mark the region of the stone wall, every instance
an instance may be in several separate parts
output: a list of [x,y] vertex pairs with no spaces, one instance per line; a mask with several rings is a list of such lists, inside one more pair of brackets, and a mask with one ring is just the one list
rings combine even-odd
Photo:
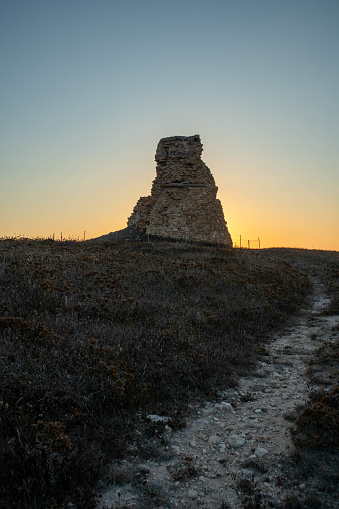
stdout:
[[232,240],[227,228],[221,203],[216,197],[218,188],[209,169],[201,159],[202,147],[199,134],[190,137],[178,136],[160,139],[155,156],[157,164],[156,176],[152,186],[151,195],[139,199],[128,221],[128,225],[148,234],[163,237],[222,244],[232,248]]

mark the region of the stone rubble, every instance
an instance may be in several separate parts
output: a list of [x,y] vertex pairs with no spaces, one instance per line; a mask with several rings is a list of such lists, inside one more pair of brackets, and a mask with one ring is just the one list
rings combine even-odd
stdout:
[[201,159],[202,147],[199,135],[189,136],[177,136],[160,139],[155,156],[157,164],[156,173],[150,196],[140,198],[135,206],[132,214],[128,220],[128,226],[148,235],[190,241],[196,241],[222,245],[232,247],[232,240],[227,228],[221,203],[216,197],[218,188],[215,183],[212,173]]
[[[259,365],[257,372],[251,376],[241,378],[238,388],[222,391],[218,402],[208,402],[204,407],[199,409],[183,431],[172,434],[169,438],[168,449],[172,456],[169,461],[159,462],[147,461],[147,486],[161,486],[161,492],[165,501],[161,508],[193,508],[220,509],[224,503],[233,509],[243,509],[242,482],[254,482],[264,501],[263,507],[279,507],[289,493],[283,492],[280,481],[281,467],[286,456],[294,450],[289,431],[291,424],[286,418],[298,404],[305,404],[310,388],[304,373],[315,349],[326,341],[333,341],[338,333],[339,316],[324,316],[320,314],[329,301],[323,294],[323,285],[316,283],[312,309],[304,310],[293,326],[276,337],[267,347],[269,354]],[[120,488],[119,503],[135,509],[143,507],[130,484]],[[194,467],[195,474],[176,481],[171,474],[178,465],[184,465],[189,461]],[[113,488],[104,493],[99,507],[118,507],[117,488]],[[302,497],[307,488],[305,484],[295,486],[293,493]]]
[[155,415],[157,414],[149,414],[148,416],[147,414],[147,419],[151,421],[152,422],[159,422],[166,423],[170,421],[171,419],[170,417]]

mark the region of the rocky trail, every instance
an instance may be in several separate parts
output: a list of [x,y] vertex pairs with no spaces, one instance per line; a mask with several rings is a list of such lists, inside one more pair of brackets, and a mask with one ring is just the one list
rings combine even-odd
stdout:
[[[121,467],[139,475],[141,483],[116,484],[102,494],[98,508],[142,508],[146,507],[171,508],[196,508],[217,509],[226,508],[239,509],[244,507],[244,500],[252,486],[260,494],[262,507],[278,507],[289,493],[283,491],[281,480],[281,467],[285,459],[293,450],[290,434],[291,421],[286,418],[296,406],[305,404],[310,390],[318,387],[310,387],[305,371],[314,352],[322,343],[335,340],[338,334],[335,329],[339,322],[339,316],[324,316],[322,312],[330,302],[323,285],[315,280],[312,300],[308,308],[302,310],[286,329],[276,335],[268,345],[256,372],[241,379],[237,388],[223,391],[218,400],[196,409],[183,431],[172,432],[169,420],[166,426],[168,460],[123,462]],[[300,494],[307,492],[307,485],[297,483],[293,488],[293,493]],[[148,416],[156,420],[158,416]]]

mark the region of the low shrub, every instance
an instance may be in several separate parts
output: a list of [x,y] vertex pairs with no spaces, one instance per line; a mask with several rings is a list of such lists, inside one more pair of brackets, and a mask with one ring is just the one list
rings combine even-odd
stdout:
[[153,440],[154,431],[145,416],[152,413],[169,416],[172,428],[182,427],[190,399],[213,396],[219,388],[234,385],[238,377],[255,366],[257,356],[265,353],[263,343],[267,335],[285,323],[289,315],[297,310],[310,288],[308,278],[283,261],[269,259],[264,253],[160,242],[154,244],[129,242],[85,243],[6,239],[0,243],[1,268],[0,273],[0,436],[3,464],[0,474],[0,505],[7,507],[54,509],[72,504],[80,508],[94,507],[98,479],[104,478],[106,466],[114,459],[121,459],[132,451],[134,455],[145,455],[147,440]]

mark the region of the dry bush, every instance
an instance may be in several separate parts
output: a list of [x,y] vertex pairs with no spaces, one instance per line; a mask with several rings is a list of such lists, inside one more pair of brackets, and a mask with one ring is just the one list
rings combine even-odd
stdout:
[[330,447],[335,448],[339,448],[339,386],[337,386],[329,392],[317,393],[312,394],[308,407],[304,408],[296,420],[296,429],[292,430],[293,439],[295,444],[300,447],[309,447],[315,449],[326,448]]
[[171,417],[171,428],[181,427],[189,399],[213,395],[218,388],[235,384],[238,376],[254,367],[259,345],[272,330],[283,325],[289,315],[297,310],[309,289],[308,278],[284,261],[270,260],[265,254],[163,242],[154,244],[130,242],[82,243],[6,239],[0,242],[0,401],[0,436],[3,464],[0,474],[0,504],[6,507],[41,508],[66,507],[69,502],[80,508],[95,507],[94,497],[97,480],[104,476],[106,465],[113,459],[122,458],[131,450],[142,456],[146,438],[153,434],[145,417],[149,412]]

